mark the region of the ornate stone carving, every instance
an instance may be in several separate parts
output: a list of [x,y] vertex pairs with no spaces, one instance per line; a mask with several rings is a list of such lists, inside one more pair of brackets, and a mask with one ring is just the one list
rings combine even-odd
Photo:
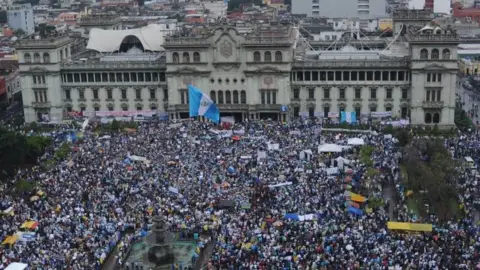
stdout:
[[263,81],[265,85],[269,86],[270,87],[273,83],[274,82],[273,77],[269,76],[265,77]]
[[228,58],[232,56],[233,52],[233,46],[229,41],[225,40],[222,43],[221,41],[219,52],[220,50],[220,54],[226,58]]
[[192,77],[184,77],[182,81],[184,85],[188,86],[188,85],[192,84],[193,80]]

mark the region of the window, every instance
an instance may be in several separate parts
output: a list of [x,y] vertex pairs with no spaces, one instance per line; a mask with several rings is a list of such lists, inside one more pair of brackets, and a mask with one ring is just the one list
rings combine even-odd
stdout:
[[116,73],[116,81],[118,82],[122,82],[123,80],[123,78],[122,73]]
[[34,53],[34,63],[40,63],[41,62],[41,58],[39,53]]
[[361,99],[361,88],[355,88],[355,99]]
[[172,62],[175,63],[179,63],[179,54],[175,52],[172,54]]
[[253,57],[254,55],[254,62],[261,62],[261,56],[260,52],[256,51],[255,50]]
[[268,51],[264,53],[264,62],[272,62],[272,56],[270,51]]
[[387,88],[386,91],[386,98],[388,99],[392,99],[393,97],[391,96],[393,96],[392,92],[393,94],[393,89],[389,88]]
[[60,60],[63,60],[64,56],[63,58],[63,50],[60,50]]
[[144,80],[144,73],[140,72],[139,74],[138,72],[138,77],[137,77],[139,82],[143,82]]
[[216,103],[216,92],[212,90],[210,93],[210,97],[213,102]]
[[438,124],[440,121],[440,117],[439,113],[435,113],[433,116],[433,123]]
[[450,60],[450,50],[448,49],[444,49],[442,53],[442,59],[445,60]]
[[151,105],[150,109],[153,111],[156,111],[156,105]]
[[100,106],[98,105],[94,105],[94,110],[96,111],[100,111]]
[[108,110],[111,111],[115,110],[114,109],[114,106],[110,104],[108,106]]
[[315,115],[314,110],[316,108],[313,107],[308,107],[309,118],[310,117],[314,117],[314,113]]
[[391,112],[392,111],[392,107],[390,106],[386,106],[385,108],[387,112]]
[[81,113],[82,112],[86,110],[86,106],[85,105],[81,105],[80,108]]
[[94,82],[94,77],[93,73],[88,73],[88,82]]
[[370,112],[376,112],[377,110],[377,108],[375,107],[370,107]]
[[97,89],[93,89],[92,91],[94,100],[95,99],[98,99],[99,98],[98,91]]
[[398,81],[404,81],[405,79],[405,72],[403,71],[399,71],[398,74]]
[[408,111],[407,107],[402,107],[401,110],[401,117],[402,119],[406,119],[407,117]]
[[265,96],[266,96],[264,91],[262,91],[261,94],[261,104],[266,104],[266,100]]
[[426,49],[422,49],[420,52],[420,59],[425,60],[429,59],[428,58],[428,50]]
[[141,111],[142,109],[142,107],[139,103],[136,107],[137,112],[138,111]]
[[68,100],[72,99],[71,98],[71,93],[69,89],[66,89],[65,92],[65,98]]
[[275,62],[282,62],[283,60],[282,52],[281,51],[277,51],[276,53],[275,51]]
[[142,92],[141,89],[136,89],[135,92],[136,99],[142,99],[142,94],[141,96]]
[[201,62],[200,53],[198,52],[194,52],[193,55],[193,61],[197,63]]
[[370,98],[372,99],[376,99],[377,97],[377,91],[376,90],[378,89],[371,89],[370,92]]
[[391,71],[390,74],[390,80],[392,81],[396,81],[397,79],[397,72],[395,71]]
[[340,89],[339,94],[339,98],[341,99],[345,99],[346,98],[345,89]]
[[237,90],[234,90],[233,93],[233,104],[238,104],[239,102],[239,95]]
[[83,73],[80,74],[81,82],[87,82],[87,74]]
[[122,110],[124,111],[128,111],[128,105],[126,104],[122,104]]
[[46,53],[46,51],[43,55],[43,62],[46,63],[50,63],[50,57],[49,53]]
[[351,81],[357,81],[358,80],[357,71],[352,71],[351,74]]
[[31,60],[31,55],[29,53],[25,53],[24,55],[24,59],[25,63],[31,63],[32,59]]
[[314,88],[310,88],[309,90],[308,88],[308,98],[311,99],[315,99],[315,90]]
[[186,63],[190,62],[190,56],[188,52],[184,52],[183,55],[183,57],[182,62]]
[[225,100],[226,104],[231,104],[231,92],[228,90],[226,90],[225,95]]
[[295,88],[293,91],[293,98],[295,99],[299,99],[300,97],[299,98],[300,92],[298,88]]
[[425,123],[431,123],[432,121],[432,115],[430,113],[426,113],[425,116]]
[[359,107],[355,107],[355,112],[357,120],[358,119],[360,119],[361,113],[361,108]]
[[245,104],[247,103],[246,98],[246,91],[244,90],[242,90],[240,94],[240,96],[241,104]]
[[85,99],[84,92],[84,90],[79,90],[79,99]]
[[107,99],[113,99],[112,89],[107,89]]
[[408,99],[408,89],[402,89],[402,99]]
[[325,106],[324,109],[324,116],[323,114],[324,118],[328,118],[329,112],[329,107]]
[[324,91],[324,99],[330,99],[330,89],[329,88],[325,88]]
[[121,98],[123,99],[127,99],[127,93],[126,89],[121,89]]
[[439,90],[427,90],[426,93],[426,101],[441,101],[441,91]]
[[431,53],[431,59],[439,59],[439,50],[437,49],[433,49]]
[[150,89],[149,91],[150,95],[150,99],[156,99],[156,93],[155,89]]
[[223,91],[219,90],[221,91],[218,91],[217,95],[219,96],[217,96],[218,100],[218,104],[223,104],[224,102],[224,100]]

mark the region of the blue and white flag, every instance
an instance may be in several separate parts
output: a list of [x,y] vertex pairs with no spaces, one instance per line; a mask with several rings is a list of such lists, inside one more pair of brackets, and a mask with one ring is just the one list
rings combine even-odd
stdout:
[[203,116],[212,121],[216,123],[220,122],[220,115],[219,111],[217,107],[211,99],[206,94],[202,93],[202,91],[191,85],[188,86],[189,96],[189,109],[190,117]]
[[355,123],[357,122],[356,117],[356,112],[346,112],[342,111],[341,114],[341,121],[342,123],[344,122],[351,123]]

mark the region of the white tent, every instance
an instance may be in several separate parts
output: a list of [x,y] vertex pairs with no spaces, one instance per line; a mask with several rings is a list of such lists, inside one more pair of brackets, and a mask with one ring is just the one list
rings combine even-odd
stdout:
[[342,147],[338,145],[334,144],[324,144],[320,146],[319,145],[318,152],[342,152]]
[[349,138],[348,141],[348,143],[346,144],[351,145],[364,145],[365,143],[363,139],[359,138]]
[[308,150],[304,150],[300,152],[299,157],[302,160],[311,160],[313,154],[311,150],[307,149]]
[[14,262],[10,264],[4,269],[7,270],[23,270],[27,268],[28,266],[29,265],[22,263]]
[[164,42],[164,33],[162,26],[154,23],[144,27],[125,30],[105,30],[97,28],[90,29],[89,40],[86,48],[94,51],[110,53],[119,50],[121,44],[124,39],[128,37],[136,37],[143,46],[144,50],[151,51],[163,51],[162,46]]

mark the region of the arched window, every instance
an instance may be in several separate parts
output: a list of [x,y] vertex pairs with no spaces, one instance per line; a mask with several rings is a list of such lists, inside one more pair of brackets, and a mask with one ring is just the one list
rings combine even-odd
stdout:
[[438,124],[440,121],[440,117],[439,113],[435,113],[433,116],[433,123]]
[[270,51],[268,51],[264,53],[264,62],[272,62],[272,56]]
[[422,49],[420,52],[420,59],[424,60],[428,59],[428,50],[426,49]]
[[228,90],[226,90],[225,94],[225,98],[226,104],[231,104],[231,92]]
[[201,61],[200,59],[200,55],[199,52],[194,52],[193,57],[193,61],[197,63]]
[[241,104],[245,104],[247,103],[246,98],[246,91],[244,90],[242,90],[240,94],[240,98]]
[[210,93],[210,97],[213,102],[216,103],[216,93],[213,89]]
[[282,62],[283,60],[282,53],[281,51],[277,51],[275,54],[275,62]]
[[446,60],[450,60],[450,50],[448,49],[444,49],[442,53],[442,59]]
[[437,49],[433,49],[431,53],[431,59],[439,59],[439,50]]
[[235,90],[233,92],[233,104],[239,104],[239,97],[238,92],[239,91]]
[[254,53],[254,62],[261,62],[261,56],[260,52],[256,51]]
[[172,55],[172,62],[175,63],[179,63],[179,54],[176,52],[175,51]]
[[41,58],[39,53],[34,53],[34,63],[40,63],[41,62]]
[[432,121],[432,115],[430,113],[426,113],[428,114],[425,114],[425,123],[431,123]]
[[60,50],[60,60],[63,60],[64,57],[63,50]]
[[31,55],[29,53],[25,53],[24,55],[24,59],[25,63],[31,63],[32,59],[31,60]]
[[217,94],[218,98],[217,96],[218,100],[218,104],[222,104],[224,103],[223,92],[224,91],[219,90]]
[[68,48],[69,47],[65,48],[65,58],[68,58],[69,56],[69,52]]
[[43,56],[43,62],[46,63],[50,63],[50,57],[49,53],[44,53]]
[[182,63],[183,62],[187,63],[190,62],[190,56],[188,52],[184,52],[183,55]]

